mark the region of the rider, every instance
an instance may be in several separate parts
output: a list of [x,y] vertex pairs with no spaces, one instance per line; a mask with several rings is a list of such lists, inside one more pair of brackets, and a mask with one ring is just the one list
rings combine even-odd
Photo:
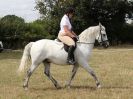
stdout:
[[68,53],[67,63],[71,64],[71,65],[75,64],[74,56],[74,52],[75,48],[76,45],[74,40],[77,36],[72,30],[71,20],[74,14],[74,9],[72,7],[68,7],[70,8],[67,8],[64,15],[61,20],[60,25],[60,30],[58,35],[58,39],[60,40],[65,44],[69,46]]

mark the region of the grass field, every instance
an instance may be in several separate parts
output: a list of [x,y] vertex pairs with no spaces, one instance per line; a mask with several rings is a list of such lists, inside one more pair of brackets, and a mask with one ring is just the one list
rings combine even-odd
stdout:
[[97,75],[100,80],[102,87],[101,89],[97,89],[95,83],[93,79],[84,69],[80,68],[79,69],[72,83],[72,87],[70,89],[64,88],[65,83],[68,78],[69,78],[70,72],[72,68],[71,66],[56,66],[52,64],[51,71],[52,74],[62,87],[62,89],[57,90],[53,85],[49,79],[43,74],[43,65],[41,64],[38,69],[34,72],[30,80],[29,86],[29,90],[25,91],[22,87],[23,81],[26,71],[21,75],[23,76],[17,76],[16,71],[20,62],[20,59],[22,55],[22,52],[18,51],[13,51],[0,53],[0,99],[133,99],[133,50],[131,47],[130,49],[124,48],[112,48],[108,49],[94,49],[93,52],[90,62],[91,67],[93,68]]

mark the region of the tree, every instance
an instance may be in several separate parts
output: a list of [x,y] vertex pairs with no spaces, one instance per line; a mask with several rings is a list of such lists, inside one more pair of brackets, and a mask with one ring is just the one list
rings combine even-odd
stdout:
[[25,32],[23,36],[26,41],[26,39],[30,41],[32,41],[30,40],[35,41],[39,39],[49,38],[49,39],[53,37],[51,36],[50,35],[45,28],[48,26],[44,25],[45,23],[44,22],[40,20],[37,20],[31,23],[26,23],[25,26],[26,24],[25,28],[24,32],[25,30]]
[[[53,35],[57,35],[59,28],[59,23],[61,18],[64,13],[64,9],[68,6],[73,6],[76,10],[76,15],[74,19],[74,22],[72,22],[74,27],[74,29],[77,33],[81,33],[82,31],[90,26],[93,26],[101,22],[106,28],[110,41],[115,40],[113,39],[122,40],[118,37],[121,35],[120,32],[125,23],[125,16],[126,14],[131,15],[133,12],[133,1],[123,0],[42,0],[37,2],[37,6],[36,7],[43,16],[42,18],[43,20],[47,20],[49,23],[49,27],[51,27],[50,31],[48,30],[50,32],[51,31],[56,33],[53,33]],[[52,28],[53,27],[55,28]]]
[[31,23],[25,23],[24,19],[20,17],[18,17],[14,15],[8,15],[0,19],[0,41],[1,39],[4,43],[4,48],[13,48],[11,49],[21,48],[25,46],[25,44],[26,44],[31,41],[35,41],[41,39],[47,38],[52,39],[54,38],[54,36],[50,36],[52,35],[46,30],[49,29],[47,24],[46,21],[37,20]]
[[23,18],[15,16],[16,15],[8,15],[0,19],[0,38],[7,37],[13,38],[19,36],[21,36],[21,34],[23,31],[23,26],[25,22]]
[[21,39],[23,32],[24,34],[24,28],[25,22],[23,18],[15,16],[16,15],[7,15],[0,19],[0,38],[3,42],[4,48],[13,48],[13,49],[18,47],[18,45],[21,45],[17,43],[19,42],[18,41]]

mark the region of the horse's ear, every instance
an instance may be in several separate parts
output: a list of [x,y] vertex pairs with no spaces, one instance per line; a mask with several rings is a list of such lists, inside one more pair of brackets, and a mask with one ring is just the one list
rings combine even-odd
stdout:
[[102,25],[99,21],[99,26],[101,26]]

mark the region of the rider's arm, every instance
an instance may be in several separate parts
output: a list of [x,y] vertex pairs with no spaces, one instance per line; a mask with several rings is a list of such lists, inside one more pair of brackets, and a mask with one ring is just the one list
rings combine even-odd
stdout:
[[77,36],[75,32],[73,30],[72,33],[74,36]]
[[67,35],[73,38],[74,36],[75,38],[75,36],[74,32],[72,32],[69,30],[67,25],[63,26],[64,28],[64,30],[66,34]]

